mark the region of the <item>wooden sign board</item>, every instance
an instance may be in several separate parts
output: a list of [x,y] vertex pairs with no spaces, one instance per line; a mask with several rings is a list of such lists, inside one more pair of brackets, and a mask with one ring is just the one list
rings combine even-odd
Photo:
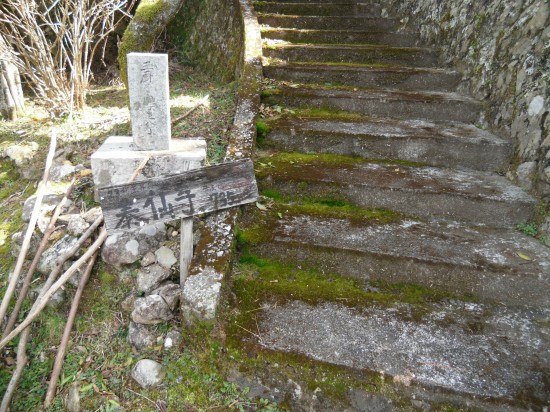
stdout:
[[176,175],[162,178],[156,178],[120,185],[106,187],[98,189],[107,230],[128,230],[138,228],[146,224],[188,217],[199,214],[233,207],[256,201],[258,197],[258,192],[252,160],[247,159],[229,163],[197,169]]

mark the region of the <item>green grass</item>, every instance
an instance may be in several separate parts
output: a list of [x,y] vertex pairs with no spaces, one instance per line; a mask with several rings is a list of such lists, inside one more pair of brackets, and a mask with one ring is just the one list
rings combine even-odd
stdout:
[[519,224],[516,226],[517,230],[521,232],[526,235],[534,237],[538,235],[538,229],[536,224],[532,223],[521,223],[523,224]]
[[[171,107],[172,119],[176,119],[187,113],[193,108],[198,107],[184,119],[172,127],[172,138],[205,138],[207,142],[207,163],[212,164],[220,163],[223,159],[229,136],[229,131],[232,125],[236,106],[236,94],[237,82],[223,84],[215,81],[205,73],[191,67],[181,66],[179,70],[174,72],[171,76],[171,92],[172,100]],[[204,105],[196,106],[200,101],[205,101]]]

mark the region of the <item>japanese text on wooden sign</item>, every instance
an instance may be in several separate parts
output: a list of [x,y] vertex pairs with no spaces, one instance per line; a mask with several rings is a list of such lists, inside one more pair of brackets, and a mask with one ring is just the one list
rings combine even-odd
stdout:
[[99,188],[99,194],[107,230],[128,230],[159,221],[166,221],[233,207],[256,201],[258,197],[258,191],[252,161],[247,159],[234,162],[197,169],[176,175],[162,178],[155,178],[121,185]]

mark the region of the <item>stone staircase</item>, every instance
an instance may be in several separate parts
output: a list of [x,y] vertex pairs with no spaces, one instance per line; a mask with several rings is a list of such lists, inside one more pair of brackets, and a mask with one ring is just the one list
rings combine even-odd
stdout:
[[[321,395],[310,381],[311,393],[288,398],[291,410],[531,410],[542,410],[550,403],[550,249],[515,229],[535,216],[536,201],[502,176],[511,160],[513,144],[475,126],[483,110],[483,103],[455,92],[462,76],[440,63],[438,51],[422,46],[416,33],[396,31],[397,19],[382,18],[380,3],[337,0],[294,0],[255,2],[264,41],[264,73],[267,80],[262,102],[278,115],[266,120],[267,132],[255,163],[261,191],[269,200],[245,213],[239,234],[241,258],[234,275],[234,291],[240,313],[234,321],[246,346],[270,353],[284,353],[324,365],[340,367],[358,377],[337,402]],[[372,374],[382,376],[383,385],[373,384]],[[362,401],[357,401],[357,390],[363,391]]]

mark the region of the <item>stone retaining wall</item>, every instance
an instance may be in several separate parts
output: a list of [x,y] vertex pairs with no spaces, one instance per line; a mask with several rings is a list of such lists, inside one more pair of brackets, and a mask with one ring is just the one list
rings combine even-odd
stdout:
[[241,68],[244,37],[243,21],[241,15],[239,0],[187,0],[182,7],[169,29],[169,35],[180,44],[184,59],[191,63],[198,64],[208,72],[224,81],[231,81],[237,78]]
[[511,137],[517,144],[517,156],[509,176],[515,178],[525,189],[532,190],[550,202],[550,120],[549,114],[550,52],[550,30],[549,5],[547,0],[408,0],[390,0],[384,4],[389,15],[402,17],[403,28],[418,30],[424,42],[440,48],[448,62],[461,70],[465,76],[461,86],[474,96],[490,103],[482,126],[488,127],[503,137]]
[[[236,223],[241,209],[233,208],[208,215],[198,234],[198,241],[195,247],[193,260],[190,266],[189,275],[184,286],[181,305],[183,316],[188,324],[197,320],[209,320],[215,317],[220,297],[223,279],[230,269],[232,262]],[[228,32],[226,36],[240,38],[242,49],[240,64],[234,66],[239,80],[237,106],[233,125],[230,134],[228,147],[226,152],[225,161],[233,161],[252,156],[255,145],[256,129],[256,120],[259,113],[262,72],[261,60],[262,49],[259,24],[253,12],[250,0],[239,0],[237,1],[242,35]],[[211,4],[217,1],[206,0]],[[221,6],[222,0],[218,0]]]

